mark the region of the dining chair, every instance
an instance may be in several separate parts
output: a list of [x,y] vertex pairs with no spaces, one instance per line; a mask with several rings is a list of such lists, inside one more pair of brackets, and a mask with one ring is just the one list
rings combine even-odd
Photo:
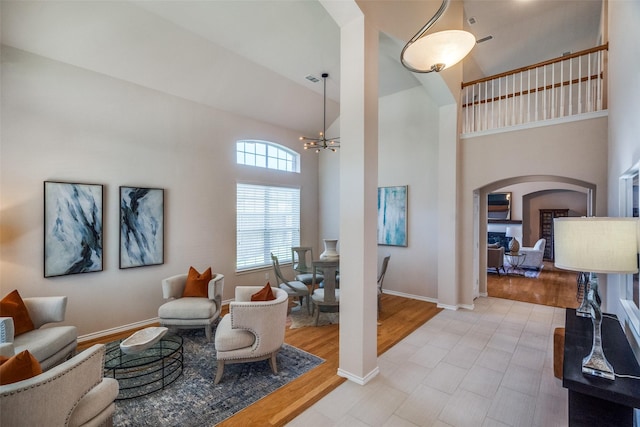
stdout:
[[[307,286],[311,286],[313,280],[312,267],[312,263],[314,259],[312,247],[291,247],[292,257],[292,267],[294,271],[298,272],[295,277],[295,280],[302,282]],[[322,275],[318,278],[322,281]]]
[[381,311],[381,298],[383,291],[383,284],[387,269],[390,258],[390,254],[383,259],[383,261],[380,272],[378,276],[377,282],[378,292],[378,317]]
[[[311,298],[314,305],[315,321],[315,326],[318,326],[320,312],[338,312],[340,301],[340,290],[336,288],[336,274],[339,267],[339,261],[313,261],[313,266],[315,273],[321,267],[324,271],[325,275],[323,288],[314,289]],[[317,277],[316,273],[316,279],[313,283],[315,288]]]
[[286,279],[281,270],[277,256],[271,253],[272,262],[276,278],[279,282],[279,288],[282,289],[288,293],[289,297],[298,297],[301,308],[306,298],[307,312],[311,315],[310,304],[310,292],[308,286],[303,282],[296,280],[291,281]]

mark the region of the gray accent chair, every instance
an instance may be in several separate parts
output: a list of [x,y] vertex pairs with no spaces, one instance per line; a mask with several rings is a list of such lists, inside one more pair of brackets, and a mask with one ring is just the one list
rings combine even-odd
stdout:
[[114,402],[119,392],[118,380],[103,377],[105,345],[97,344],[79,353],[70,359],[34,377],[14,383],[0,386],[0,426],[5,427],[40,426],[111,426],[115,406]]
[[158,310],[159,321],[162,326],[177,328],[190,329],[204,328],[206,337],[210,343],[212,337],[212,327],[219,318],[222,305],[222,299],[224,284],[224,274],[215,274],[208,285],[208,297],[182,297],[185,288],[187,277],[186,273],[173,276],[162,280],[163,297],[169,301],[160,306]]
[[216,329],[215,342],[217,366],[215,385],[221,380],[226,364],[255,362],[268,359],[273,372],[277,373],[276,355],[284,342],[288,304],[288,293],[281,289],[272,287],[273,294],[277,299],[269,301],[251,301],[251,296],[262,289],[262,286],[237,286],[235,290],[235,300],[229,303],[229,313],[224,316]]
[[5,356],[10,357],[27,349],[39,362],[43,371],[49,369],[72,356],[77,347],[77,328],[73,326],[53,326],[42,328],[46,324],[64,321],[66,310],[67,296],[52,296],[48,297],[36,297],[22,298],[35,328],[36,329],[14,336],[15,330],[13,319],[9,317],[0,317],[0,354]]
[[501,268],[506,275],[506,273],[504,266],[504,257],[505,251],[504,247],[499,246],[496,244],[489,244],[487,247],[487,268],[494,268],[499,276]]

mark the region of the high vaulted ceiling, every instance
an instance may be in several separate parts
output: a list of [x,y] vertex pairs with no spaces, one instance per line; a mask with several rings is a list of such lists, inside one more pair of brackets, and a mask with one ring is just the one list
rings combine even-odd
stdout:
[[[315,135],[322,127],[322,82],[312,83],[304,77],[329,72],[327,120],[329,124],[339,115],[340,29],[322,5],[335,0],[238,0],[68,1],[2,0],[2,44],[204,104],[296,130],[306,135]],[[462,25],[478,39],[491,35],[494,39],[477,45],[464,63],[465,81],[486,76],[599,45],[602,0],[463,0],[464,20],[444,14],[432,31]],[[377,16],[381,29],[380,94],[384,95],[422,84],[399,64],[399,57],[403,44],[419,30],[440,6],[441,0],[356,0],[362,9]],[[476,24],[467,24],[469,17],[475,17]]]

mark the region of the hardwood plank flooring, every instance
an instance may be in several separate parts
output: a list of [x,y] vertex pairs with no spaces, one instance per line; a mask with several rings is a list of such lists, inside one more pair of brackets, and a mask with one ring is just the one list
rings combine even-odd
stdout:
[[[346,380],[337,375],[339,360],[339,325],[330,325],[319,327],[309,327],[286,330],[284,342],[325,359],[324,363],[217,425],[222,426],[283,426]],[[385,294],[382,297],[382,311],[379,319],[377,348],[379,355],[386,351],[443,309],[436,308],[436,304]],[[79,351],[97,343],[104,343],[127,337],[136,330],[84,342],[79,346]],[[223,315],[229,310],[227,305],[223,309]]]
[[577,308],[579,304],[576,298],[576,273],[555,268],[551,262],[546,262],[538,278],[528,278],[516,275],[494,274],[487,274],[487,290],[489,296],[563,308]]

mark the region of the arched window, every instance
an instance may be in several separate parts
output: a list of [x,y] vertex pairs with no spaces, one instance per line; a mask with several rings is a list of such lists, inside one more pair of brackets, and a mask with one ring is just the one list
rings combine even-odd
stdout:
[[241,140],[237,142],[237,164],[259,167],[289,172],[300,172],[299,167],[299,154],[281,145],[272,142],[256,140]]

